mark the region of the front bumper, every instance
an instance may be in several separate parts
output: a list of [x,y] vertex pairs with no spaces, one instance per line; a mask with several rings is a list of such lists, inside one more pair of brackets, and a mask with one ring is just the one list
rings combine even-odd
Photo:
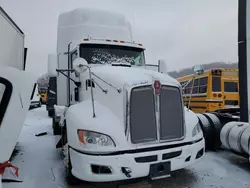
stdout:
[[[162,162],[170,161],[171,165],[171,171],[173,171],[184,168],[197,162],[204,156],[205,149],[204,138],[198,142],[192,144],[174,148],[140,153],[131,153],[112,155],[103,155],[103,156],[84,154],[79,152],[74,149],[70,148],[69,152],[72,166],[72,174],[76,177],[82,180],[92,182],[105,182],[112,181],[125,180],[149,176],[150,170],[150,165]],[[99,174],[93,173],[93,168],[92,170],[91,165],[100,166],[105,166],[110,168],[112,173],[108,174],[100,173]],[[157,155],[157,161],[151,162],[136,162],[135,158],[142,157],[152,156],[153,155]],[[175,157],[164,160],[162,158],[163,154],[174,153],[181,151],[180,155]],[[122,167],[127,167],[132,170],[131,174],[131,178],[129,178],[121,171]],[[197,159],[197,154],[199,156]]]

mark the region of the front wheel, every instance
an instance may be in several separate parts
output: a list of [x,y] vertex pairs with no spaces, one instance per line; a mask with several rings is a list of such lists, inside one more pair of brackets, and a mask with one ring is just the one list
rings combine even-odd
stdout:
[[53,116],[53,111],[51,110],[49,111],[48,112],[48,116],[51,117]]
[[61,129],[59,125],[59,124],[60,123],[55,121],[55,116],[53,116],[52,121],[53,134],[56,135],[61,135]]

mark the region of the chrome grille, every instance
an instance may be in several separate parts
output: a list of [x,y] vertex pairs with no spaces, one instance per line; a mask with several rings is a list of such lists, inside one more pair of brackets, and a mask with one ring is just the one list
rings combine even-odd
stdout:
[[129,125],[131,141],[134,144],[146,143],[155,141],[160,142],[169,141],[180,140],[184,138],[184,122],[182,98],[180,89],[178,87],[168,86],[163,85],[161,89],[160,95],[155,95],[154,89],[151,85],[149,86],[137,87],[132,89],[130,97],[129,120]]
[[183,108],[181,94],[180,90],[176,87],[166,86],[162,86],[159,103],[160,102],[159,108],[160,112],[160,140],[165,141],[178,140],[183,138],[184,136],[184,125]]
[[130,99],[130,126],[131,142],[135,144],[149,142],[158,140],[157,139],[157,134],[156,121],[155,108],[154,91],[152,87],[153,86],[145,86],[141,87],[137,87],[132,89]]

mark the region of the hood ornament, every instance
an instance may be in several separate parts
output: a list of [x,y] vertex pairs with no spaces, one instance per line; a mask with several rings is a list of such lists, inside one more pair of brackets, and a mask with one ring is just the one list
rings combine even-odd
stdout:
[[161,84],[159,80],[155,80],[154,82],[154,86],[155,92],[157,95],[160,95],[161,89]]

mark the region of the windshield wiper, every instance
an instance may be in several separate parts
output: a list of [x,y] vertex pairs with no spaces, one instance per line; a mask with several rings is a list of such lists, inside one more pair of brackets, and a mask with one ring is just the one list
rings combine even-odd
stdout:
[[131,64],[124,64],[120,63],[116,63],[114,64],[110,64],[113,66],[120,66],[127,67],[131,67]]

